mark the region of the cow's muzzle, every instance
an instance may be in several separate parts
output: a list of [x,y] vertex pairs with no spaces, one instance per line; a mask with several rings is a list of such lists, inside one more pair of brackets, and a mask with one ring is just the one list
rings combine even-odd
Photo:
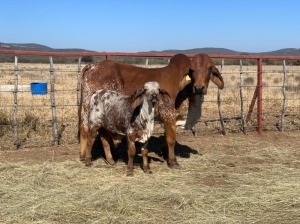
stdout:
[[206,94],[206,87],[201,85],[197,85],[199,86],[194,86],[194,90],[193,88],[194,92],[194,93],[199,94]]

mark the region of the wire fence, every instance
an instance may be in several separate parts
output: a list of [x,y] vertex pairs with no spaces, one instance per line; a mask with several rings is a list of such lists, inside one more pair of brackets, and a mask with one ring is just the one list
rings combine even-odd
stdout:
[[[16,55],[15,61],[0,64],[0,128],[1,148],[19,147],[46,146],[57,144],[72,144],[77,142],[78,116],[81,70],[84,66],[80,57],[72,63],[64,64],[56,64],[56,56],[46,56],[50,63],[21,63]],[[256,131],[261,126],[263,131],[268,130],[279,131],[300,129],[300,66],[286,65],[286,60],[282,59],[282,65],[263,65],[261,73],[262,79],[262,113],[258,109],[258,70],[256,65],[244,65],[245,58],[241,58],[238,65],[226,65],[227,56],[222,59],[217,66],[222,73],[226,87],[220,91],[211,82],[203,106],[201,119],[196,126],[197,132],[214,132],[219,133]],[[46,94],[33,94],[31,83],[46,83]],[[142,55],[145,59],[143,63],[136,66],[151,67],[165,66],[166,64],[155,65],[148,62],[154,57]],[[258,121],[259,112],[262,117],[262,126]],[[159,55],[167,58],[173,55]],[[210,56],[217,58],[222,58],[221,56]],[[101,57],[102,61],[108,57]],[[178,131],[182,130],[179,125]]]

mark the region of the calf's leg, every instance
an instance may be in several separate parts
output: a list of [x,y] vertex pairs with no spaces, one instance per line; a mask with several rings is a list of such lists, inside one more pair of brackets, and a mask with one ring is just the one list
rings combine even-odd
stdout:
[[150,168],[148,157],[148,143],[149,142],[145,143],[141,150],[142,157],[143,159],[143,169],[145,173],[151,174],[152,172]]
[[134,141],[131,141],[130,138],[127,138],[128,150],[128,157],[127,172],[127,176],[133,176],[134,174],[133,160],[136,153],[136,149],[135,146]]

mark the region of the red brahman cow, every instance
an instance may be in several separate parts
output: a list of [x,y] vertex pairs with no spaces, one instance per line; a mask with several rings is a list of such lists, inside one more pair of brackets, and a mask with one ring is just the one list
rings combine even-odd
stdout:
[[[174,150],[176,139],[176,119],[178,115],[176,111],[185,99],[189,98],[189,107],[185,129],[192,129],[201,115],[200,113],[203,96],[207,93],[208,84],[210,80],[217,85],[220,90],[224,87],[223,78],[218,70],[214,65],[208,55],[204,54],[195,55],[191,61],[186,55],[178,54],[172,57],[169,64],[165,67],[161,68],[143,68],[132,65],[125,64],[121,64],[111,60],[107,60],[102,62],[90,64],[83,68],[83,73],[81,91],[81,98],[79,112],[79,132],[81,148],[80,153],[80,157],[83,161],[85,157],[85,150],[87,143],[89,104],[90,100],[93,93],[100,89],[106,89],[119,91],[127,95],[131,95],[135,90],[143,87],[144,83],[151,81],[155,81],[159,83],[161,89],[165,90],[169,94],[171,103],[158,107],[158,113],[164,125],[165,135],[168,148],[168,156],[167,163],[170,168],[180,168],[176,158]],[[115,164],[110,151],[104,149],[106,159],[111,165]],[[98,134],[109,143],[110,138],[105,131],[100,130]],[[186,81],[189,75],[190,80]]]

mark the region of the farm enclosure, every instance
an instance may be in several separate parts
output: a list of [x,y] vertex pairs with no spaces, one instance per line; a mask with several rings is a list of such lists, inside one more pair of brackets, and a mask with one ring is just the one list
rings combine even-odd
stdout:
[[[60,146],[53,146],[53,120],[50,96],[50,64],[18,64],[18,85],[27,85],[33,82],[48,82],[48,95],[32,95],[30,91],[17,93],[18,106],[17,115],[19,139],[21,143],[21,150],[12,150],[14,137],[13,122],[14,92],[0,92],[1,129],[0,146],[0,195],[1,201],[0,222],[7,223],[187,223],[300,223],[299,172],[300,166],[299,142],[299,70],[299,66],[286,66],[286,81],[283,66],[263,66],[263,132],[260,137],[256,132],[256,108],[254,107],[251,120],[246,126],[246,135],[242,134],[240,85],[242,84],[243,110],[246,117],[256,86],[257,66],[242,66],[242,76],[240,65],[232,66],[226,65],[226,59],[222,71],[226,87],[220,92],[221,110],[227,135],[221,135],[217,99],[218,91],[212,83],[203,105],[203,115],[196,128],[199,134],[196,138],[188,131],[183,131],[179,126],[177,132],[177,142],[175,150],[179,162],[182,166],[181,170],[169,170],[160,152],[162,129],[160,124],[156,124],[156,131],[150,156],[153,175],[145,175],[139,167],[142,158],[138,152],[135,163],[135,175],[132,179],[125,176],[126,166],[126,151],[123,144],[115,153],[118,159],[116,167],[109,167],[102,158],[95,160],[93,167],[87,168],[78,160],[77,127],[77,92],[78,64],[57,64],[53,56],[54,65],[57,124]],[[14,85],[15,79],[14,62],[0,65],[0,85]],[[283,113],[284,117],[284,133],[280,132]],[[282,110],[286,102],[286,111]],[[216,65],[221,69],[221,64]]]
[[[78,96],[79,90],[80,72],[84,65],[75,61],[71,64],[63,64],[55,63],[57,58],[53,57],[53,68],[48,64],[31,64],[19,62],[16,69],[14,63],[1,63],[0,86],[10,85],[14,86],[17,77],[18,86],[26,86],[33,82],[48,82],[48,95],[32,95],[30,90],[17,92],[11,91],[1,91],[0,110],[1,117],[0,122],[0,132],[1,138],[16,145],[51,145],[55,139],[61,144],[75,143],[77,135],[77,110],[79,102]],[[214,84],[210,84],[209,90],[205,98],[201,120],[196,127],[197,131],[226,132],[254,131],[258,128],[256,103],[253,108],[252,117],[248,123],[242,122],[249,116],[248,112],[257,86],[257,65],[243,65],[243,59],[240,60],[240,65],[226,65],[226,58],[217,66],[222,72],[225,83],[225,88],[219,92]],[[299,130],[300,126],[300,99],[299,95],[300,87],[300,66],[284,65],[285,61],[282,61],[282,65],[264,65],[262,73],[263,109],[263,130]],[[222,115],[220,124],[220,118],[218,104],[218,93],[220,93],[220,111]],[[156,67],[166,65],[155,65],[151,64],[143,65],[139,64],[138,66]],[[13,145],[5,144],[0,147],[9,148]],[[55,129],[56,135],[53,134],[53,127],[55,123]],[[52,101],[51,92],[55,101],[54,105]],[[56,118],[52,115],[55,108]],[[14,104],[17,99],[17,106]],[[16,138],[16,129],[18,134]]]

